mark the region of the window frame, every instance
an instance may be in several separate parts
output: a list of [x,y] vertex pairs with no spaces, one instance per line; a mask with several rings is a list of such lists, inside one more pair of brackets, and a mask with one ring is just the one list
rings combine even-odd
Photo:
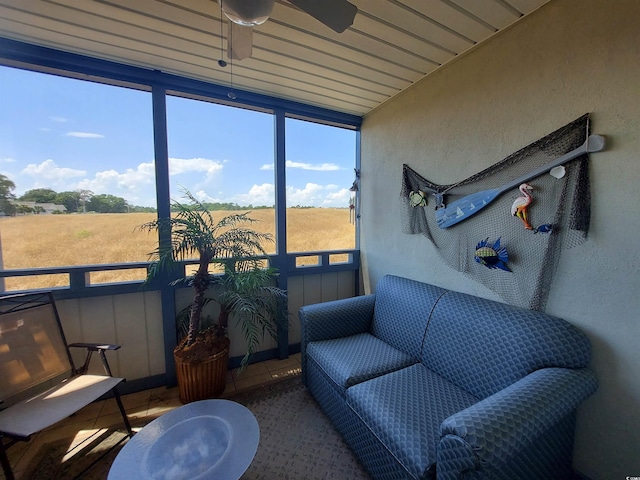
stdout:
[[[169,162],[167,134],[167,95],[179,96],[272,114],[275,122],[275,211],[276,253],[268,260],[280,270],[281,282],[286,285],[287,276],[313,272],[359,270],[360,221],[357,209],[355,250],[304,252],[303,255],[317,254],[321,260],[317,266],[301,268],[296,266],[296,254],[286,253],[286,231],[285,118],[292,118],[356,131],[356,150],[355,167],[358,178],[360,169],[360,131],[362,117],[247,91],[234,89],[236,99],[230,100],[226,86],[148,69],[34,45],[19,41],[0,38],[0,65],[150,92],[152,96],[157,218],[166,218],[170,215]],[[144,284],[140,281],[90,285],[89,272],[96,271],[147,267],[149,262],[137,262],[9,270],[0,270],[0,292],[4,292],[4,277],[52,274],[69,274],[69,286],[56,289],[58,298],[73,298],[131,292],[142,289],[157,290],[169,279],[161,278],[150,284]],[[349,253],[350,262],[333,264],[328,259],[336,253]],[[167,235],[159,237],[159,243],[168,243],[171,239]],[[358,189],[356,205],[360,205]]]

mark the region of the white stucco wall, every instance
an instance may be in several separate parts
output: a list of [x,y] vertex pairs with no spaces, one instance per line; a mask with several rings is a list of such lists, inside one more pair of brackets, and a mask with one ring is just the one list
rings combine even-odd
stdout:
[[402,164],[406,163],[432,181],[444,184],[464,179],[589,111],[592,115],[592,132],[607,135],[607,151],[591,155],[592,219],[589,242],[563,252],[546,311],[569,320],[588,334],[593,344],[592,367],[601,381],[599,391],[579,409],[574,465],[578,471],[594,479],[618,479],[640,474],[640,260],[638,245],[640,238],[639,204],[640,151],[640,0],[554,0],[485,44],[433,74],[365,117],[362,129],[362,246],[365,287],[373,288],[380,277],[388,273],[406,276],[464,292],[495,299],[491,292],[444,265],[426,238],[402,234],[399,217]]

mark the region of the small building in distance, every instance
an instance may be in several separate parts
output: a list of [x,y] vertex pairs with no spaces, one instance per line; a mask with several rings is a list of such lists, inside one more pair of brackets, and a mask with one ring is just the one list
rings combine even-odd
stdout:
[[52,203],[41,203],[30,201],[18,201],[12,200],[11,202],[16,208],[16,215],[33,214],[43,214],[66,213],[66,206]]

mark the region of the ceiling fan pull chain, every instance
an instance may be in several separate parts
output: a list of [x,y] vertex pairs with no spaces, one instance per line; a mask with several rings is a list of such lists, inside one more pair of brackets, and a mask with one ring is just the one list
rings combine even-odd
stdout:
[[223,68],[227,66],[227,62],[224,59],[224,52],[223,39],[224,33],[223,12],[222,5],[223,4],[219,3],[220,8],[219,11],[219,17],[220,29],[219,33],[220,45],[220,58],[218,61],[218,65]]

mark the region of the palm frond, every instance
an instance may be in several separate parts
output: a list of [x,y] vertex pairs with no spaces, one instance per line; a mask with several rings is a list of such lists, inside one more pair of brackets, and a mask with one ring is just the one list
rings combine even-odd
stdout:
[[[148,270],[147,281],[172,268],[176,263],[195,258],[199,259],[199,269],[195,276],[172,280],[172,286],[185,281],[195,289],[195,296],[191,306],[188,331],[191,338],[194,327],[201,323],[194,316],[203,309],[205,290],[212,285],[216,287],[216,301],[233,316],[241,327],[247,341],[247,353],[241,362],[244,367],[266,333],[277,339],[278,326],[285,317],[286,292],[270,285],[276,272],[273,268],[261,268],[267,253],[263,245],[274,241],[272,234],[254,231],[249,226],[257,221],[249,217],[249,212],[228,215],[217,221],[205,205],[185,189],[184,194],[190,203],[171,202],[175,215],[170,218],[153,220],[140,226],[141,230],[170,233],[169,244],[162,244],[148,255],[153,261]],[[221,276],[208,274],[209,263],[217,263],[224,266],[225,273]]]
[[274,268],[261,269],[257,264],[247,261],[234,266],[226,266],[224,275],[218,278],[216,282],[219,289],[217,300],[231,312],[236,324],[240,327],[244,334],[247,344],[247,351],[241,362],[241,368],[245,367],[250,358],[266,335],[277,340],[278,328],[287,321],[286,304],[287,293],[283,290],[270,285],[276,272]]

